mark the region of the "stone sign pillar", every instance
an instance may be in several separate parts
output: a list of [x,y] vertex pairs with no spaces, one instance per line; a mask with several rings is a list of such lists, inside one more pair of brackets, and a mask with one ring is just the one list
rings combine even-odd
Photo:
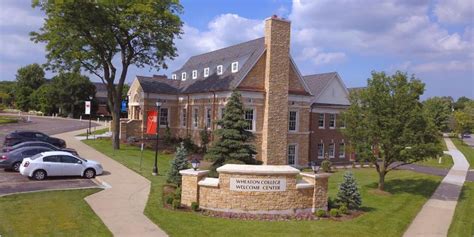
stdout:
[[328,203],[328,182],[329,176],[332,174],[328,173],[315,174],[307,173],[301,173],[300,175],[302,176],[303,180],[309,183],[314,185],[313,199],[313,203],[312,210],[313,212],[319,209],[322,209],[327,211],[328,207],[327,205]]
[[196,171],[192,169],[188,169],[186,170],[182,170],[178,172],[182,175],[182,180],[181,203],[182,205],[190,207],[192,202],[199,202],[199,191],[198,182],[205,177],[206,177],[209,172],[208,170],[204,171],[202,170],[198,170]]

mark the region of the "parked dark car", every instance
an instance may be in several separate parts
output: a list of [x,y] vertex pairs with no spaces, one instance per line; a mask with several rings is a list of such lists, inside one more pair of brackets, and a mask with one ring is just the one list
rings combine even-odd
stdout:
[[27,147],[19,148],[17,149],[0,155],[0,168],[8,169],[13,171],[18,172],[21,164],[24,158],[31,157],[37,154],[48,151],[53,151],[51,148],[38,146],[34,146],[32,147]]
[[36,146],[45,147],[49,148],[54,151],[63,151],[71,153],[77,156],[79,156],[78,155],[77,151],[71,148],[60,148],[49,143],[40,141],[29,141],[25,142],[19,143],[13,146],[3,147],[2,150],[3,153],[9,152],[20,148],[27,147],[31,147]]
[[64,148],[66,147],[66,143],[64,140],[52,137],[49,136],[43,133],[36,131],[14,131],[9,134],[5,137],[4,146],[13,146],[20,143],[28,141],[41,141],[49,143],[55,146],[60,148]]

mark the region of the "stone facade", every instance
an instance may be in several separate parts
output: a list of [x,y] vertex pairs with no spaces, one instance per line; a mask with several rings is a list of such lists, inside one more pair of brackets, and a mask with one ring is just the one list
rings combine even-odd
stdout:
[[[199,203],[200,208],[209,210],[240,213],[273,214],[293,214],[299,212],[313,212],[318,209],[322,209],[327,210],[327,204],[328,174],[312,174],[300,173],[299,170],[286,166],[260,166],[238,165],[226,165],[218,168],[219,178],[205,178],[201,175],[204,171],[185,170],[180,172],[183,176],[182,195],[182,205],[189,206],[193,202]],[[250,180],[285,180],[285,190],[276,192],[268,191],[236,191],[231,188],[231,179]],[[304,180],[298,180],[297,175],[303,176]]]

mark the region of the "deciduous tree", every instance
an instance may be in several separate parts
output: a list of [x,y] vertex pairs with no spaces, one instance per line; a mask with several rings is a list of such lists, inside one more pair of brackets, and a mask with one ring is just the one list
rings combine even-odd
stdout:
[[178,15],[182,11],[182,7],[177,0],[164,0],[156,1],[152,0],[138,1],[91,1],[87,0],[65,1],[57,1],[37,0],[34,5],[41,8],[47,15],[43,27],[37,32],[31,32],[32,40],[46,43],[48,69],[70,69],[78,66],[101,79],[107,85],[108,101],[113,119],[113,149],[119,149],[120,109],[124,83],[130,66],[143,67],[147,66],[157,69],[166,68],[165,59],[172,59],[177,55],[173,40],[181,34],[182,23]]
[[30,98],[31,94],[43,84],[45,83],[45,73],[42,67],[35,63],[36,64],[31,64],[21,68],[17,70],[16,79],[16,87],[15,91],[16,105],[19,109],[23,111],[27,111],[33,107],[33,105]]
[[409,164],[441,154],[436,128],[431,120],[423,112],[422,104],[420,98],[424,91],[424,84],[412,76],[409,80],[406,73],[397,72],[390,77],[383,72],[372,72],[372,78],[368,79],[368,84],[367,88],[350,95],[351,105],[344,114],[346,121],[346,129],[342,130],[345,136],[349,139],[358,159],[370,161],[374,164],[379,176],[378,188],[384,191],[386,174],[397,167],[405,164]]
[[448,122],[452,112],[452,99],[447,97],[433,97],[428,99],[423,102],[423,107],[424,111],[429,118],[431,118],[435,125],[439,131],[446,131],[448,127]]

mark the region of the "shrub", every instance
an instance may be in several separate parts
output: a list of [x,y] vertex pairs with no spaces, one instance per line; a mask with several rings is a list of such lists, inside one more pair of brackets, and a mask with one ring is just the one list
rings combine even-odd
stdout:
[[327,173],[331,171],[331,165],[332,165],[330,161],[326,159],[325,160],[321,162],[321,169],[324,170],[322,171]]
[[352,163],[352,168],[356,168],[356,162],[354,160]]
[[196,151],[197,150],[197,146],[194,143],[190,136],[189,136],[185,138],[184,138],[182,142],[185,149],[189,152],[191,152],[191,153]]
[[174,195],[174,199],[181,199],[181,189],[179,186],[175,191]]
[[165,200],[166,204],[172,205],[171,204],[173,203],[174,199],[175,198],[171,195],[167,195],[169,196],[166,196]]
[[196,202],[192,202],[191,205],[191,209],[194,211],[198,211],[199,209],[199,204]]
[[345,172],[343,179],[343,181],[339,186],[339,190],[337,194],[336,201],[337,203],[341,205],[345,205],[350,209],[356,209],[360,207],[362,203],[361,195],[360,194],[357,185],[357,183],[354,177],[352,172]]
[[348,207],[345,205],[341,205],[339,208],[339,212],[342,214],[348,214]]
[[188,165],[187,156],[187,152],[185,148],[184,147],[183,143],[181,143],[181,146],[177,148],[176,154],[174,159],[171,162],[169,171],[167,175],[167,181],[168,183],[172,183],[178,186],[181,186],[181,179],[182,179],[181,175],[178,171],[186,169]]
[[180,201],[182,200],[178,199],[174,199],[172,203],[172,207],[173,209],[177,209],[180,208],[181,204]]
[[340,213],[339,209],[331,209],[329,213],[331,217],[340,217]]
[[166,145],[168,145],[172,144],[173,138],[171,132],[171,131],[168,125],[167,124],[164,135],[163,136],[163,140]]
[[210,134],[208,130],[206,129],[202,130],[201,130],[199,134],[200,134],[201,144],[201,149],[202,153],[206,153],[207,151],[207,145],[209,144],[210,140]]
[[318,210],[317,210],[315,214],[316,214],[317,217],[325,217],[327,213],[326,212],[325,210],[320,209]]

